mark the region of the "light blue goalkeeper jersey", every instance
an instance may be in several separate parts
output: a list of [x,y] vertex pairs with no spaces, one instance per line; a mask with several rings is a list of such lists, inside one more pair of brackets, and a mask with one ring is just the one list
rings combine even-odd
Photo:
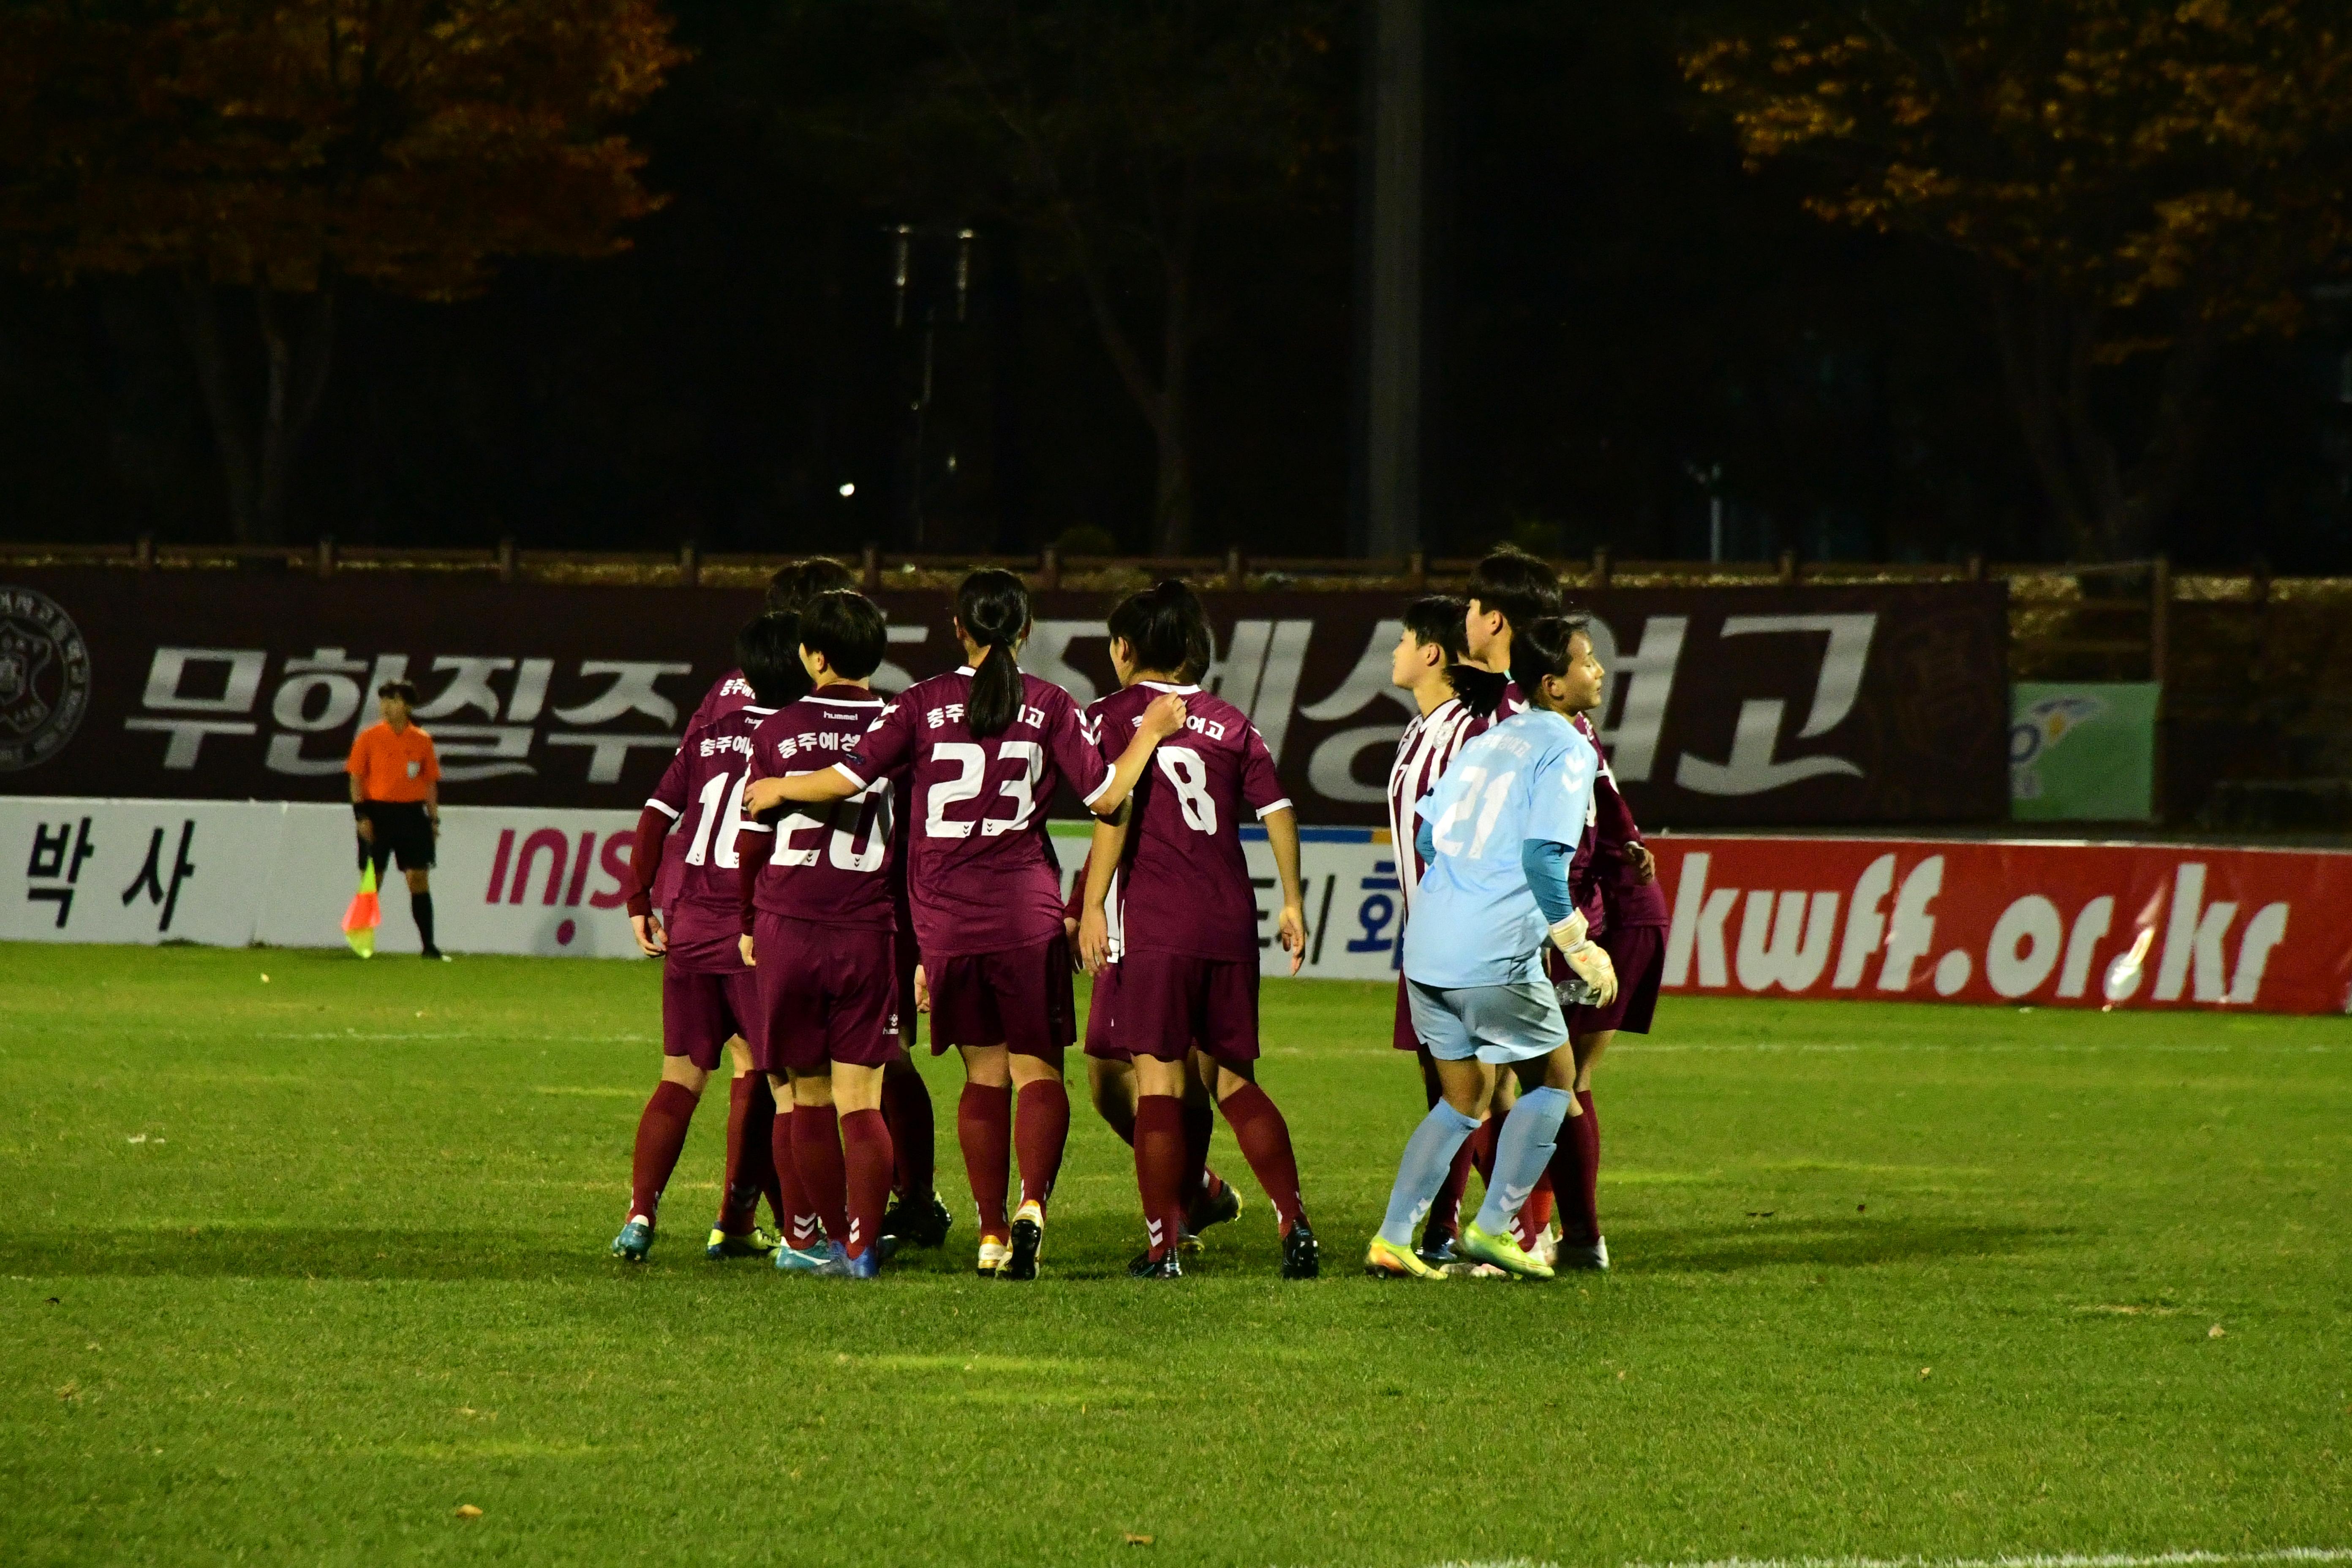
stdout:
[[1421,882],[1404,939],[1403,969],[1408,979],[1442,989],[1538,981],[1544,978],[1541,951],[1549,930],[1521,867],[1522,845],[1532,838],[1575,847],[1585,829],[1600,757],[1593,745],[1558,713],[1538,709],[1516,715],[1468,743],[1416,809],[1429,826],[1434,853]]

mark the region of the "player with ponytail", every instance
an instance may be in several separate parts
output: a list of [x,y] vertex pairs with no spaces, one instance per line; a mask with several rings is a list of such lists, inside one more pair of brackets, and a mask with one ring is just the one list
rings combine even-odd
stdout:
[[1298,1171],[1286,1120],[1256,1080],[1260,965],[1256,902],[1239,831],[1245,812],[1263,823],[1283,893],[1276,931],[1295,974],[1307,952],[1297,821],[1265,742],[1240,710],[1191,682],[1209,656],[1208,621],[1199,600],[1183,583],[1170,580],[1122,602],[1108,620],[1111,659],[1125,689],[1093,704],[1087,716],[1106,756],[1122,753],[1153,702],[1178,696],[1189,710],[1185,732],[1161,744],[1126,811],[1098,819],[1087,866],[1079,942],[1090,973],[1116,969],[1107,1043],[1089,1020],[1089,1054],[1129,1064],[1136,1093],[1131,1138],[1150,1247],[1129,1271],[1148,1279],[1181,1278],[1179,1246],[1190,1227],[1238,1212],[1238,1203],[1205,1204],[1206,1118],[1185,1114],[1205,1057],[1213,1066],[1217,1104],[1275,1210],[1286,1279],[1316,1278],[1318,1243],[1302,1211]]
[[[1002,1279],[1033,1279],[1070,1120],[1063,1055],[1075,1037],[1074,972],[1058,883],[1046,847],[1045,810],[1065,781],[1097,816],[1118,812],[1161,739],[1183,729],[1187,706],[1172,693],[1149,704],[1129,744],[1109,761],[1088,740],[1075,701],[1059,687],[1018,669],[1017,653],[1031,626],[1027,590],[1013,573],[987,568],[969,574],[956,594],[955,631],[968,658],[964,668],[909,686],[835,765],[758,780],[745,791],[746,811],[846,798],[908,769],[908,899],[923,965],[917,973],[918,1002],[931,1013],[933,1053],[956,1046],[967,1070],[957,1121],[981,1229],[979,1271]],[[1019,1148],[1020,1205],[1008,1221],[1009,1160]]]

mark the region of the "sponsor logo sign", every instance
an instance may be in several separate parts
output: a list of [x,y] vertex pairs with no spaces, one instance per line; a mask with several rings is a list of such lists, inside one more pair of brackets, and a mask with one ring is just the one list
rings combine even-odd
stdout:
[[0,584],[0,774],[18,773],[47,762],[70,741],[89,707],[91,683],[90,655],[79,627],[58,601],[32,588]]
[[2352,892],[2352,854],[2154,845],[1676,836],[1651,840],[1674,916],[1664,955],[1664,988],[1676,993],[2090,1006],[2247,1008],[2272,1012],[2330,1013],[2352,1007],[2352,931],[2340,917]]

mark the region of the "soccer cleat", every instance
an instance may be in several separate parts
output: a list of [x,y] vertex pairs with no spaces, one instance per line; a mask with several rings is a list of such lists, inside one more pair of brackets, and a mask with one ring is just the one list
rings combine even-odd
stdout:
[[811,1272],[816,1278],[871,1280],[878,1278],[880,1259],[876,1250],[869,1247],[862,1256],[852,1258],[841,1246],[834,1244],[826,1260]]
[[1213,1178],[1218,1183],[1214,1194],[1199,1195],[1189,1205],[1182,1223],[1183,1234],[1196,1243],[1199,1234],[1216,1225],[1231,1222],[1243,1212],[1244,1202],[1238,1191],[1221,1178]]
[[1415,1249],[1417,1257],[1431,1268],[1441,1270],[1459,1261],[1454,1248],[1454,1237],[1450,1232],[1425,1232]]
[[925,1200],[894,1200],[887,1207],[879,1226],[878,1238],[890,1243],[893,1253],[900,1247],[937,1247],[943,1245],[952,1224],[953,1215],[935,1190]]
[[986,1279],[997,1278],[1004,1265],[1012,1256],[1012,1247],[1007,1242],[996,1240],[983,1236],[979,1244],[977,1271],[980,1278]]
[[610,1248],[612,1255],[629,1262],[641,1263],[646,1259],[653,1238],[654,1229],[652,1222],[644,1215],[632,1215],[612,1243]]
[[710,1231],[706,1247],[706,1258],[713,1261],[756,1257],[765,1258],[772,1257],[782,1245],[780,1238],[755,1226],[753,1230],[740,1234],[730,1234],[716,1226]]
[[1038,1260],[1042,1248],[1045,1223],[1041,1205],[1033,1199],[1021,1205],[1012,1224],[1012,1242],[1009,1255],[997,1275],[998,1279],[1026,1281],[1036,1279]]
[[1389,1279],[1434,1279],[1444,1277],[1442,1271],[1427,1263],[1411,1248],[1396,1247],[1376,1235],[1369,1247],[1364,1265],[1366,1273],[1375,1278]]
[[1153,1259],[1149,1252],[1139,1255],[1128,1265],[1127,1273],[1131,1278],[1141,1279],[1170,1279],[1181,1278],[1183,1273],[1178,1251],[1172,1250],[1158,1259]]
[[1486,1233],[1474,1220],[1465,1225],[1455,1244],[1457,1253],[1465,1258],[1491,1266],[1520,1278],[1550,1279],[1554,1270],[1525,1252],[1507,1231],[1498,1236]]
[[420,955],[425,961],[431,962],[436,961],[445,963],[453,962],[449,956],[436,948],[426,948],[422,950]]
[[1556,1270],[1607,1271],[1611,1267],[1605,1238],[1597,1238],[1590,1247],[1561,1243],[1553,1265]]
[[1283,1242],[1284,1258],[1280,1275],[1286,1279],[1310,1279],[1319,1277],[1319,1246],[1303,1213],[1296,1218],[1291,1230]]
[[787,1245],[778,1245],[773,1255],[773,1265],[779,1271],[806,1274],[815,1273],[833,1255],[832,1244],[821,1241],[810,1248],[795,1249]]

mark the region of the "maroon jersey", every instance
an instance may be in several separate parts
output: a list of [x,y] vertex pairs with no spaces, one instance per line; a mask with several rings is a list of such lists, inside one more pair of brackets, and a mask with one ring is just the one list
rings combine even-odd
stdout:
[[[820,921],[831,926],[894,930],[898,921],[893,885],[898,839],[895,820],[898,777],[885,773],[852,796],[827,804],[782,806],[771,816],[774,839],[751,896],[756,909],[783,917]],[[851,687],[837,685],[798,700],[762,721],[752,736],[749,780],[811,773],[833,767],[854,751],[886,706],[883,700]]]
[[[747,704],[711,722],[691,726],[646,805],[678,822],[656,880],[676,889],[666,907],[673,966],[684,973],[730,972],[742,967],[734,947],[740,927],[739,880],[742,853],[764,850],[767,829],[742,817],[741,800],[754,731],[772,710]],[[748,847],[738,842],[744,834],[759,835]],[[671,865],[678,867],[674,881],[668,874]]]
[[1158,952],[1255,963],[1258,957],[1257,910],[1238,830],[1245,808],[1257,818],[1290,805],[1264,741],[1240,709],[1198,688],[1139,681],[1089,706],[1086,721],[1106,760],[1116,760],[1132,742],[1147,708],[1160,693],[1174,692],[1188,704],[1186,731],[1162,742],[1137,784],[1115,888],[1118,914],[1111,927],[1113,958],[1133,952]]
[[1421,879],[1427,868],[1419,857],[1415,837],[1415,805],[1433,788],[1465,745],[1495,725],[1528,708],[1516,683],[1508,685],[1493,716],[1481,718],[1464,707],[1458,699],[1449,698],[1426,715],[1415,716],[1401,737],[1389,781],[1388,805],[1391,839],[1396,855],[1406,914],[1410,911]]
[[[1635,926],[1669,926],[1672,919],[1662,889],[1654,879],[1643,883],[1628,849],[1643,841],[1635,818],[1620,792],[1604,752],[1594,784],[1591,826],[1580,852],[1591,855],[1590,879],[1605,911],[1608,929],[1620,931]],[[1593,733],[1580,715],[1579,723],[1590,736]]]
[[1066,780],[1089,807],[1107,791],[1114,773],[1088,742],[1074,701],[1060,687],[1024,673],[1015,721],[995,737],[974,739],[964,719],[973,672],[969,667],[918,682],[892,700],[855,751],[837,765],[861,787],[877,779],[907,773],[904,810],[908,823],[908,896],[915,929],[926,965],[954,956],[985,954],[1035,945],[1063,935],[1060,885],[1045,841],[1045,812],[1056,787]]

